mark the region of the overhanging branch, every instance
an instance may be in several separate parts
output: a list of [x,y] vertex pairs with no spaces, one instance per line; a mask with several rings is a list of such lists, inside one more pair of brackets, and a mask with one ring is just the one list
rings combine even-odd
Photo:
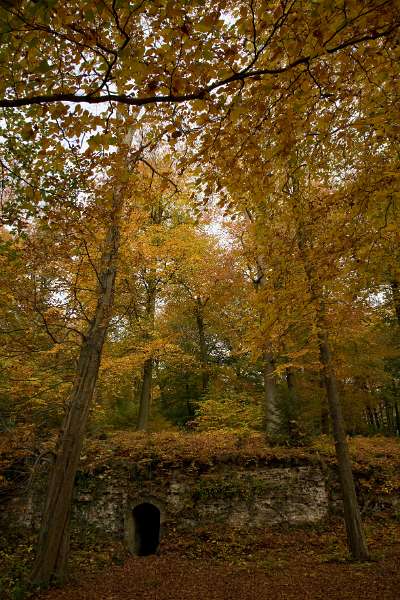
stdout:
[[155,95],[144,97],[133,96],[126,94],[112,94],[112,93],[93,95],[93,92],[81,95],[72,93],[57,93],[15,98],[0,98],[0,108],[15,108],[32,105],[43,105],[61,102],[96,104],[108,102],[114,102],[134,106],[143,106],[155,104],[176,104],[205,98],[212,92],[233,83],[264,76],[274,76],[282,74],[302,65],[309,65],[311,61],[327,54],[334,54],[351,46],[357,46],[363,43],[387,37],[400,27],[400,23],[396,23],[383,31],[375,31],[370,34],[347,40],[332,48],[325,48],[320,54],[303,56],[281,67],[249,70],[248,66],[239,72],[203,87],[192,93],[180,94]]

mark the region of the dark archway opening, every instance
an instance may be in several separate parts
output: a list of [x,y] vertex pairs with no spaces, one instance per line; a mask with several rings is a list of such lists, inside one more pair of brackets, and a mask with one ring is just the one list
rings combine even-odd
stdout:
[[142,556],[147,556],[156,553],[159,544],[160,536],[160,510],[152,504],[147,502],[136,506],[133,510],[133,515],[135,530],[135,550],[137,555]]

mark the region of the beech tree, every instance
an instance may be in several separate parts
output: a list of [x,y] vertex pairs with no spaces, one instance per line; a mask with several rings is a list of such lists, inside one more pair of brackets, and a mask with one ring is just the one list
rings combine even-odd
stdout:
[[[80,166],[82,156],[90,162],[90,178],[98,196],[97,206],[107,218],[100,255],[92,264],[98,283],[95,305],[91,304],[80,348],[74,383],[51,477],[33,579],[46,584],[54,574],[63,576],[67,556],[69,507],[90,403],[95,387],[105,338],[112,312],[116,272],[125,198],[135,193],[130,175],[139,155],[124,142],[126,128],[135,128],[140,120],[145,122],[153,145],[158,139],[187,154],[182,164],[200,161],[206,166],[197,181],[199,200],[205,201],[214,193],[221,197],[236,196],[232,210],[244,211],[245,171],[254,184],[250,194],[253,207],[281,191],[288,156],[303,135],[316,140],[313,153],[313,180],[325,179],[329,190],[336,178],[349,178],[352,169],[360,171],[360,161],[385,144],[386,127],[396,114],[396,66],[399,62],[397,38],[400,20],[397,3],[375,0],[362,6],[355,0],[313,3],[302,0],[272,3],[266,8],[262,1],[220,0],[216,2],[196,0],[187,4],[164,2],[130,4],[68,0],[58,7],[50,0],[1,3],[0,13],[1,50],[0,55],[0,105],[5,125],[30,148],[37,148],[34,162],[25,155],[23,173],[14,177],[14,187],[20,191],[6,222],[20,229],[22,213],[40,212],[43,201],[43,168],[49,155],[55,155],[63,178],[45,182],[52,191],[47,205],[61,203],[57,192],[61,179],[66,186],[72,166],[59,162],[67,145]],[[332,397],[336,396],[325,337],[318,340]],[[342,156],[359,145],[365,150],[359,160],[353,151],[351,165]],[[122,115],[124,127],[114,127],[114,111]],[[13,161],[2,160],[3,169],[14,174]],[[99,105],[98,112],[82,108],[86,104]],[[397,304],[396,280],[389,282]],[[366,553],[352,548],[355,557],[364,558]],[[324,329],[320,310],[320,332]]]
[[136,364],[141,361],[141,374],[136,383],[136,394],[139,406],[137,426],[139,430],[147,430],[150,417],[150,409],[155,361],[163,357],[164,352],[170,351],[168,336],[164,339],[159,325],[161,307],[170,293],[169,289],[174,285],[176,274],[181,268],[187,249],[184,242],[193,226],[193,218],[184,180],[180,181],[181,191],[174,182],[173,165],[162,164],[162,160],[148,158],[142,165],[140,171],[142,192],[129,202],[131,212],[131,226],[127,226],[124,234],[120,273],[117,279],[117,292],[116,317],[120,312],[123,319],[128,319],[130,325],[123,334],[125,346],[122,351],[125,358],[130,354]]
[[[309,235],[312,230],[311,219],[315,222],[316,214],[308,204],[309,211],[304,212],[304,206],[299,197],[299,189],[297,181],[292,190],[294,195],[293,201],[296,224],[297,241],[309,287],[310,299],[314,305],[317,330],[317,335],[323,381],[326,391],[329,409],[332,421],[339,474],[343,499],[344,513],[349,546],[353,557],[357,560],[367,560],[369,556],[354,484],[343,416],[337,380],[333,364],[330,346],[326,311],[327,293],[324,289],[329,280],[327,276],[327,260],[321,247],[316,251],[314,239]],[[334,255],[330,249],[329,261],[334,260]],[[302,190],[302,195],[306,197],[307,191]],[[307,213],[307,223],[303,218]],[[325,219],[325,232],[327,224]],[[316,197],[319,192],[315,191]]]
[[123,214],[124,198],[127,193],[128,183],[125,173],[131,137],[127,138],[119,153],[120,164],[114,164],[114,191],[105,198],[109,221],[104,240],[99,264],[96,270],[98,281],[98,292],[96,305],[81,344],[74,382],[57,446],[55,461],[51,472],[39,538],[38,551],[32,575],[32,582],[39,583],[49,581],[52,576],[64,579],[69,547],[69,522],[74,481],[85,432],[89,409],[97,380],[103,346],[112,310],[120,235],[121,221]]

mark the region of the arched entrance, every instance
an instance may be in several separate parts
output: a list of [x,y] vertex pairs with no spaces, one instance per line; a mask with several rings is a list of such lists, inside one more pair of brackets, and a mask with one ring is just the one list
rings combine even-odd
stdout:
[[135,507],[132,512],[134,531],[134,551],[136,555],[143,556],[147,556],[156,553],[159,545],[160,537],[160,510],[153,504],[149,502],[143,502]]

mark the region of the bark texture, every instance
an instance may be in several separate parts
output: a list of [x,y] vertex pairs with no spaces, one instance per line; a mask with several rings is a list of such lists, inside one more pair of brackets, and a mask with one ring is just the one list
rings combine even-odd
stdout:
[[208,353],[205,332],[205,325],[203,312],[205,306],[208,301],[208,297],[204,302],[198,296],[196,299],[195,312],[199,341],[199,350],[201,369],[201,387],[203,395],[207,393],[209,383],[208,360]]
[[[147,431],[150,417],[152,389],[153,365],[153,358],[150,356],[144,361],[139,399],[139,410],[137,428],[140,431]],[[156,295],[157,286],[154,275],[148,285],[145,317],[147,322],[147,331],[143,337],[145,341],[150,341],[154,334],[155,315]]]
[[98,274],[99,281],[97,305],[88,330],[81,345],[74,384],[57,446],[55,462],[50,474],[46,502],[39,537],[38,550],[31,578],[34,584],[47,584],[53,579],[62,580],[65,574],[69,543],[69,522],[74,482],[85,432],[88,414],[97,379],[102,350],[112,309],[116,271],[116,261],[118,253],[120,232],[119,226],[120,212],[119,206],[115,206],[107,233]]
[[286,370],[286,381],[290,398],[292,403],[295,405],[299,404],[298,403],[298,398],[296,390],[295,381],[295,377],[293,369],[291,367],[287,367]]
[[263,371],[264,393],[265,402],[264,406],[265,422],[265,431],[267,435],[273,435],[278,432],[280,421],[278,407],[278,398],[275,371],[275,367],[272,352],[264,352],[263,359]]
[[[267,437],[278,433],[280,424],[280,417],[278,407],[278,391],[275,372],[275,365],[274,356],[270,347],[270,341],[266,339],[265,344],[265,348],[262,359],[264,394],[264,427]],[[263,255],[259,254],[256,259],[257,273],[257,278],[255,282],[256,289],[262,291],[266,284],[266,275],[267,267],[265,259]],[[260,325],[262,328],[265,321],[264,310],[260,310]]]
[[329,409],[326,396],[324,392],[325,388],[325,383],[324,378],[325,377],[321,376],[320,381],[321,393],[323,396],[321,399],[321,409],[320,413],[321,425],[321,433],[325,435],[329,435]]
[[299,426],[298,419],[300,412],[300,406],[299,399],[296,388],[296,382],[294,370],[290,365],[285,370],[289,404],[285,411],[285,415],[287,431],[290,440],[295,441],[300,441],[301,435],[301,429]]
[[396,429],[397,435],[399,435],[400,437],[400,412],[399,408],[398,403],[396,400],[394,404],[395,415]]
[[345,520],[348,543],[352,557],[356,560],[369,560],[369,555],[366,540],[364,533],[355,487],[343,418],[336,377],[334,371],[326,331],[321,317],[319,323],[319,344],[320,360],[323,367],[323,376],[333,428],[340,483],[341,487]]
[[393,280],[390,284],[391,289],[392,293],[394,308],[395,308],[395,312],[398,324],[400,325],[400,286],[398,281]]
[[140,431],[147,431],[150,415],[152,387],[153,361],[152,357],[145,360],[143,368],[143,373],[140,393],[138,422],[137,429]]
[[322,368],[322,375],[327,397],[330,416],[332,421],[334,441],[341,488],[348,544],[353,560],[369,560],[369,555],[356,493],[345,429],[345,425],[341,405],[336,376],[333,367],[328,340],[324,299],[324,291],[318,276],[318,268],[308,257],[308,251],[312,249],[312,236],[308,233],[301,216],[297,214],[297,238],[299,251],[303,260],[304,268],[308,283],[311,300],[315,305],[316,322],[318,329],[318,341],[320,360]]
[[[392,280],[390,285],[391,285],[392,294],[394,307],[398,325],[400,326],[400,286],[398,280]],[[398,383],[394,381],[393,388],[395,396],[394,405],[394,429],[395,433],[400,436],[400,412],[398,402]]]

